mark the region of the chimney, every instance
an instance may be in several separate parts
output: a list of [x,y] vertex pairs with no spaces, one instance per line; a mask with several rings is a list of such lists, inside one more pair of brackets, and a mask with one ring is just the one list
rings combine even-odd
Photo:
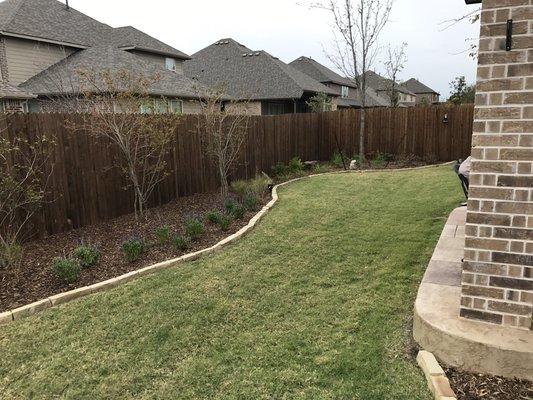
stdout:
[[65,0],[66,4],[66,9],[69,10],[69,4],[68,0]]

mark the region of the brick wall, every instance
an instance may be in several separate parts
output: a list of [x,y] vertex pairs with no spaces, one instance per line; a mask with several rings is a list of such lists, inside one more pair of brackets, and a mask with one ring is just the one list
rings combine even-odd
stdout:
[[[533,0],[483,0],[481,20],[481,30],[472,156],[471,186],[468,206],[461,306],[461,316],[491,323],[507,325],[524,329],[532,329],[533,290]],[[511,51],[506,51],[506,21],[513,18],[513,43]]]

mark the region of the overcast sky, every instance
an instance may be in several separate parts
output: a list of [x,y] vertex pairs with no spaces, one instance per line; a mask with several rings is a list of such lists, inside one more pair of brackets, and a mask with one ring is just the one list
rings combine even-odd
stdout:
[[[310,0],[233,0],[229,1],[211,0],[70,0],[70,5],[96,19],[114,27],[131,25],[186,53],[191,54],[222,38],[230,37],[254,50],[264,50],[288,63],[301,55],[309,56],[331,67],[324,52],[331,48],[331,17],[324,11],[308,9],[304,4]],[[476,6],[466,6],[464,0],[396,0],[391,21],[382,37],[381,44],[397,46],[402,42],[408,42],[408,62],[400,78],[404,80],[415,77],[447,97],[449,91],[449,82],[459,75],[465,75],[468,82],[475,82],[476,64],[465,51],[469,45],[465,40],[479,38],[479,25],[463,22],[443,31],[441,23],[446,20],[456,18],[474,10]],[[383,71],[383,59],[377,62],[374,69],[378,72]]]

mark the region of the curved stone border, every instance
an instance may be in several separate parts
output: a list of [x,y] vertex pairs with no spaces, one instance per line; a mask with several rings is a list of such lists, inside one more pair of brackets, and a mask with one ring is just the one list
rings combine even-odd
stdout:
[[417,360],[418,364],[425,374],[429,388],[434,396],[435,400],[457,400],[456,396],[450,385],[450,383],[445,373],[432,353],[423,350],[418,353]]
[[131,281],[139,277],[151,274],[158,271],[168,269],[176,266],[182,263],[195,260],[204,255],[212,253],[235,241],[250,231],[274,205],[278,199],[277,189],[281,187],[297,181],[314,177],[327,175],[349,173],[357,173],[362,174],[376,172],[397,172],[421,169],[434,168],[452,164],[452,162],[441,164],[418,167],[397,169],[355,170],[328,172],[319,174],[315,174],[293,179],[279,184],[274,187],[272,191],[272,198],[248,223],[248,224],[235,233],[227,237],[211,247],[173,259],[130,272],[115,278],[48,297],[48,298],[14,309],[0,313],[0,325],[5,324],[22,319],[49,308],[95,293],[106,291],[117,286]]

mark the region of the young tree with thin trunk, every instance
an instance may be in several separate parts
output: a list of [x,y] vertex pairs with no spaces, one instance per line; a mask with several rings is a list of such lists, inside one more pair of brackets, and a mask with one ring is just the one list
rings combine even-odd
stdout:
[[398,76],[404,68],[407,61],[407,57],[406,53],[407,43],[403,42],[400,47],[394,49],[389,45],[387,52],[387,59],[385,62],[386,74],[389,79],[388,85],[389,83],[388,93],[392,107],[397,107],[399,103],[398,80]]
[[374,63],[379,50],[379,39],[382,32],[389,20],[390,13],[392,8],[393,0],[323,0],[313,4],[312,7],[322,9],[329,12],[333,21],[334,35],[334,51],[327,54],[328,58],[347,76],[354,79],[357,83],[362,108],[359,129],[359,156],[361,160],[365,160],[365,148],[364,150],[367,98],[367,73]]
[[201,111],[198,115],[197,129],[200,136],[204,153],[215,163],[219,177],[221,194],[223,199],[227,199],[229,185],[228,180],[230,173],[237,163],[247,135],[250,117],[248,112],[249,103],[245,101],[238,102],[232,101],[225,101],[224,89],[213,89],[201,99]]
[[100,72],[78,71],[80,86],[80,96],[72,103],[82,112],[86,113],[83,117],[84,121],[81,125],[77,123],[69,124],[75,129],[81,129],[91,134],[107,139],[119,150],[120,158],[118,165],[133,191],[134,195],[133,201],[136,218],[144,218],[148,202],[155,189],[168,173],[166,159],[171,146],[179,119],[172,107],[172,100],[150,94],[153,85],[159,80],[158,76],[142,76],[123,69],[117,72],[105,71]]

